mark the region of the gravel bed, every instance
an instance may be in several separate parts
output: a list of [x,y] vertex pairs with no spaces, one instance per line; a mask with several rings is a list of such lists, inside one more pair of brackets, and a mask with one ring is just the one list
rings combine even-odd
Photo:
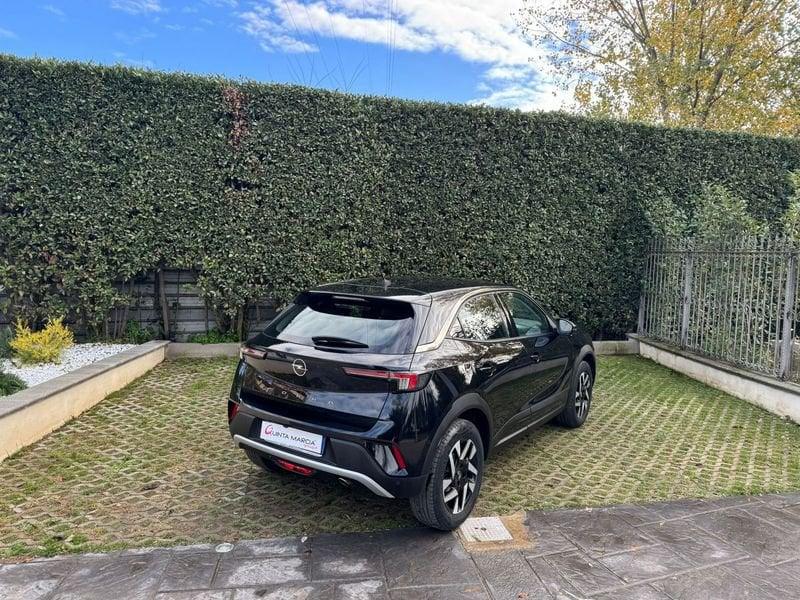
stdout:
[[0,359],[0,370],[16,375],[22,379],[30,387],[67,373],[112,355],[134,347],[134,345],[128,344],[84,343],[86,344],[77,344],[63,351],[60,363],[47,363],[35,365],[25,365],[17,368],[9,359]]

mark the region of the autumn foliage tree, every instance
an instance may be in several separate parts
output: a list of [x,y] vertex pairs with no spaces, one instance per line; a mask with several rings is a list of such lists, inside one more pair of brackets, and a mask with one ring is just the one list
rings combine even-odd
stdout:
[[794,136],[800,136],[800,3],[796,0],[565,0],[557,2],[527,0],[519,16],[520,26],[546,50],[560,84],[573,89],[577,105],[587,113],[672,125]]

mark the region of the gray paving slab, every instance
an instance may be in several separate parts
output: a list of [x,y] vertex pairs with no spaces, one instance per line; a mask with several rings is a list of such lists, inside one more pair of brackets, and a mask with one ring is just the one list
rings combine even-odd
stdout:
[[704,499],[689,499],[685,500],[652,503],[646,507],[655,512],[660,516],[661,520],[678,519],[719,509],[720,507],[711,501]]
[[429,533],[422,533],[417,540],[401,545],[386,546],[382,547],[387,582],[390,588],[461,584],[466,583],[480,583],[480,576],[470,555],[453,534]]
[[29,598],[33,600],[44,598],[54,590],[62,579],[74,568],[75,564],[73,560],[61,560],[59,561],[51,561],[4,565],[0,565],[0,600],[14,600],[20,598]]
[[262,540],[252,540],[240,542],[235,545],[232,551],[234,556],[239,557],[264,557],[290,555],[298,555],[307,553],[310,547],[308,543],[301,538],[296,537],[294,538],[282,538]]
[[194,588],[209,588],[221,556],[216,553],[177,553],[170,557],[159,586],[159,591],[182,590]]
[[754,559],[748,559],[724,567],[727,571],[770,594],[776,598],[800,598],[800,580],[784,570],[774,567],[767,567]]
[[583,598],[605,590],[621,587],[625,582],[598,561],[581,552],[569,552],[560,554],[549,555],[543,558],[568,584],[579,592]]
[[786,531],[800,531],[800,514],[791,511],[793,507],[787,507],[783,509],[768,505],[762,505],[762,506],[750,508],[743,508],[744,511],[777,527]]
[[545,556],[539,556],[526,559],[534,572],[550,595],[555,598],[561,595],[572,598],[579,598],[583,596],[567,579],[565,575],[559,571],[559,569],[548,561]]
[[168,563],[169,555],[161,552],[155,552],[150,554],[95,556],[79,561],[76,567],[61,581],[52,597],[53,600],[103,600],[123,598],[134,600],[149,600],[157,590],[158,584]]
[[800,579],[800,560],[797,560],[784,563],[778,566],[779,569],[799,579]]
[[555,526],[550,524],[544,513],[536,511],[528,514],[524,522],[530,542],[530,547],[525,549],[524,553],[526,557],[532,557],[579,549]]
[[578,511],[572,514],[562,512],[554,522],[562,534],[582,550],[590,555],[595,557],[613,553],[632,550],[653,544],[654,542],[620,517],[609,511]]
[[758,518],[751,513],[737,508],[733,508],[711,513],[701,514],[689,517],[689,521],[702,529],[745,552],[750,556],[766,564],[771,565],[800,557],[800,532],[788,532],[770,524],[766,521]]
[[602,594],[593,598],[592,600],[671,600],[668,596],[647,584],[616,590],[607,594]]
[[474,560],[492,597],[497,600],[518,600],[522,597],[526,600],[549,600],[551,596],[547,589],[518,550],[496,552],[478,552],[473,555]]
[[234,590],[200,590],[198,591],[189,591],[163,592],[159,593],[155,596],[155,600],[233,600]]
[[308,582],[299,584],[297,583],[246,588],[233,589],[234,600],[331,600],[335,594],[335,584],[331,582],[317,583]]
[[464,585],[454,585],[430,587],[407,588],[389,591],[391,600],[491,600],[491,596],[487,593],[483,587],[477,584],[468,584]]
[[344,582],[336,584],[334,596],[335,600],[384,600],[389,599],[388,590],[384,581],[377,579],[351,582]]
[[728,570],[715,567],[710,567],[704,569],[669,577],[655,581],[651,585],[658,590],[663,592],[673,600],[775,600],[772,596],[760,588],[736,577]]
[[366,544],[354,544],[324,547],[313,551],[313,559],[311,563],[311,580],[367,578],[383,576],[382,551],[380,545],[371,542]]
[[597,600],[783,599],[800,597],[800,494],[791,494],[585,509],[529,512],[524,519],[528,541],[520,547],[507,549],[464,547],[456,535],[420,528],[361,534],[331,535],[236,542],[228,552],[218,552],[214,545],[132,550],[105,555],[93,554],[0,565],[0,600],[90,600],[94,599],[193,600],[337,599],[345,600],[436,599],[551,600],[591,598]]
[[309,568],[310,564],[307,558],[299,556],[290,557],[246,558],[225,557],[221,560],[214,579],[213,587],[220,588],[227,588],[243,586],[271,584],[281,584],[309,580]]
[[665,545],[655,545],[599,558],[599,562],[625,582],[632,583],[662,577],[690,569],[694,566]]

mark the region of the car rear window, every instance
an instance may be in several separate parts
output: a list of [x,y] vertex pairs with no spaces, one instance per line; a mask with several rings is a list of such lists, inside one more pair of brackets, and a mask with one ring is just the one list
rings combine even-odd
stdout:
[[415,313],[414,308],[410,303],[394,300],[353,297],[314,293],[303,293],[291,305],[270,323],[265,331],[266,335],[282,340],[306,345],[339,350],[385,354],[405,354],[413,352],[416,340]]

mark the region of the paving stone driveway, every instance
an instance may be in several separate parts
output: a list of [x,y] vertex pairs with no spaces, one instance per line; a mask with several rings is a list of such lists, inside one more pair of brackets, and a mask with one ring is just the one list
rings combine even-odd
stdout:
[[800,493],[782,495],[668,502],[645,505],[623,505],[609,508],[527,512],[525,522],[529,541],[522,549],[466,550],[456,536],[419,528],[368,534],[330,534],[304,538],[286,538],[236,543],[230,552],[220,553],[212,545],[124,552],[110,555],[81,555],[0,566],[0,599],[60,600],[153,599],[158,600],[329,599],[486,599],[535,600],[592,598],[598,600],[708,600],[737,598],[778,600],[800,597]]
[[[160,545],[170,545],[322,533],[372,531],[416,525],[405,501],[386,500],[355,488],[346,489],[335,483],[260,472],[231,442],[225,422],[226,401],[235,362],[227,360],[181,360],[165,363],[36,444],[0,463],[0,557],[36,556]],[[475,515],[503,515],[527,509],[603,505],[682,498],[795,491],[800,487],[800,427],[639,357],[602,357],[592,413],[584,427],[572,431],[550,425],[503,446],[490,461]]]

